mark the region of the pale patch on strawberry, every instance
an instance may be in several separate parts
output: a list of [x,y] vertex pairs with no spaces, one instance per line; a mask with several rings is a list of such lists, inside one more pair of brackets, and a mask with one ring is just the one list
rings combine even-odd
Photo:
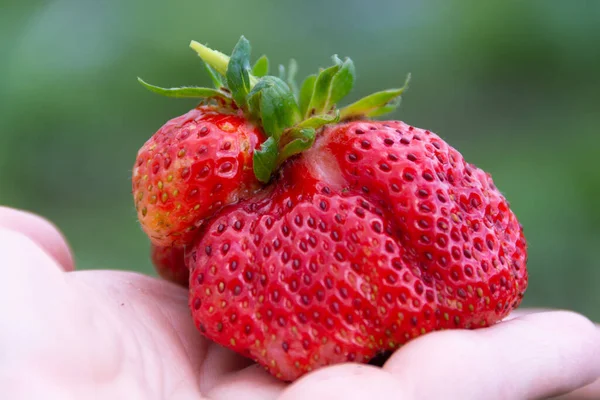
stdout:
[[333,154],[325,147],[326,141],[320,136],[313,147],[303,153],[303,162],[306,166],[308,171],[312,177],[326,182],[334,189],[341,190],[345,184],[346,181]]

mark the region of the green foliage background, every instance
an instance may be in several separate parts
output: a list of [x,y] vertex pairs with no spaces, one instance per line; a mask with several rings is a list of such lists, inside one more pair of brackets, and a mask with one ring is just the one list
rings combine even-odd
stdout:
[[255,58],[267,52],[274,63],[286,63],[291,56],[299,60],[301,76],[329,64],[331,54],[352,57],[358,68],[358,82],[350,101],[373,91],[402,84],[407,73],[412,72],[412,85],[395,117],[436,132],[460,150],[468,160],[491,172],[523,223],[529,243],[530,284],[525,305],[572,308],[600,321],[600,206],[600,132],[600,2],[532,1],[371,1],[357,0],[249,1],[45,0],[14,2],[4,0],[0,9],[0,204],[32,210],[53,220],[65,233],[73,247],[79,268],[131,269],[151,274],[147,241],[138,227],[130,193],[130,171],[138,148],[162,123],[194,106],[193,101],[168,99],[148,93],[135,81],[138,75],[161,86],[210,83],[188,43],[192,38],[228,53],[242,33],[251,40]]

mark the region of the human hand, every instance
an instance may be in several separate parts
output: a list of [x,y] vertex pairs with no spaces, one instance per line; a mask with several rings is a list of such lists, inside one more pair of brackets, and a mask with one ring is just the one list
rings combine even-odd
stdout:
[[[245,399],[356,399],[371,398],[394,399],[536,399],[569,392],[592,382],[600,376],[600,334],[596,327],[582,316],[569,312],[542,312],[521,316],[478,331],[449,331],[432,333],[413,341],[394,353],[382,368],[367,365],[345,364],[325,368],[309,374],[291,385],[279,382],[250,361],[204,339],[194,327],[187,308],[187,294],[185,290],[167,282],[133,273],[114,271],[76,271],[68,246],[53,226],[37,216],[0,207],[0,246],[2,277],[0,284],[0,391],[8,399]],[[600,398],[599,381],[565,398]]]

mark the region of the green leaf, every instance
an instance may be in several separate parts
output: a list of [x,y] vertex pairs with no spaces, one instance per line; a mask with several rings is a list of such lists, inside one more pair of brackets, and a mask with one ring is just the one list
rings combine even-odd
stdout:
[[190,87],[168,88],[164,88],[152,85],[144,81],[138,77],[138,80],[144,87],[153,92],[164,96],[178,98],[213,98],[218,97],[227,100],[231,100],[226,94],[216,89],[199,87]]
[[257,60],[252,69],[252,75],[253,75],[260,78],[268,74],[269,68],[269,63],[268,59],[265,54]]
[[248,94],[251,89],[250,74],[250,45],[247,39],[243,35],[235,46],[235,47],[230,58],[226,73],[226,75],[228,86],[232,93],[232,96],[238,106],[243,110],[245,110],[247,106],[246,99]]
[[399,96],[403,93],[403,89],[392,89],[374,93],[363,98],[352,104],[341,109],[341,118],[344,119],[366,116],[383,107],[387,106]]
[[249,119],[250,119],[262,125],[261,105],[262,95],[262,91],[260,90],[263,86],[260,81],[254,87],[252,91],[248,94],[247,98],[248,112]]
[[394,110],[399,104],[400,97],[407,87],[411,76],[409,74],[403,87],[399,89],[393,89],[377,92],[367,96],[359,100],[352,104],[347,106],[340,110],[341,115],[341,120],[364,117],[372,117],[384,114]]
[[300,110],[302,115],[306,117],[307,115],[308,107],[314,92],[315,83],[317,76],[313,74],[314,75],[310,75],[304,80],[300,90],[299,98]]
[[335,74],[340,70],[341,66],[339,65],[334,65],[320,72],[316,79],[314,89],[310,103],[308,107],[306,116],[310,116],[316,114],[320,114],[327,111],[326,106],[329,100],[332,80]]
[[399,107],[399,106],[401,102],[401,97],[397,97],[386,104],[386,105],[374,110],[365,115],[370,118],[374,118],[392,112]]
[[260,119],[264,130],[267,135],[274,137],[277,141],[284,130],[294,125],[300,121],[301,117],[298,106],[292,93],[286,83],[274,76],[266,76],[261,78],[248,95],[248,99],[249,111],[254,118]]
[[312,117],[305,120],[296,125],[294,128],[310,128],[317,129],[325,125],[335,123],[339,121],[340,117],[339,109],[333,114],[323,114]]
[[298,97],[298,87],[295,79],[297,72],[298,68],[297,63],[295,59],[291,59],[287,68],[283,65],[280,64],[278,68],[278,77],[287,84],[290,89],[295,96]]
[[221,75],[226,75],[227,68],[229,61],[229,57],[221,52],[211,49],[204,45],[193,40],[190,43],[190,48],[195,51],[200,58],[206,63],[216,70]]
[[261,104],[262,96],[263,94],[262,89],[266,86],[262,81],[263,77],[254,87],[248,95],[247,97],[248,111],[249,120],[250,119],[262,125]]
[[330,92],[325,108],[327,110],[331,108],[343,98],[348,95],[354,86],[355,78],[355,69],[354,64],[351,59],[347,58],[342,62],[337,56],[334,56],[334,61],[340,65],[340,69],[338,71],[333,77],[330,86]]
[[290,134],[290,140],[283,148],[280,152],[277,161],[277,165],[279,165],[292,156],[298,154],[312,146],[315,140],[316,132],[314,128],[303,128],[299,129],[295,127]]
[[212,81],[215,88],[220,89],[224,87],[225,87],[225,85],[223,81],[223,76],[220,74],[214,69],[212,67],[202,60],[203,63]]
[[[351,59],[347,58],[343,61],[335,54],[332,58],[335,65],[321,71],[317,77],[314,84],[314,88],[309,105],[305,113],[305,117],[315,114],[327,113],[344,97],[350,92],[353,87],[355,80],[355,68]],[[301,99],[303,94],[301,91]]]
[[272,137],[269,137],[266,141],[262,143],[260,149],[254,151],[253,158],[253,167],[254,173],[258,180],[266,184],[270,179],[272,173],[277,166],[278,152],[278,148],[276,140]]

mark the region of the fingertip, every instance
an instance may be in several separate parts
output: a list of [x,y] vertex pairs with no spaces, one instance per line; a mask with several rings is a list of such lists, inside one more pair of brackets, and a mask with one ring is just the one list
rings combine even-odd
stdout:
[[71,251],[63,235],[54,224],[44,218],[29,212],[0,206],[0,228],[7,229],[22,234],[30,239],[56,261],[59,266],[65,271],[71,271],[75,269],[74,263]]
[[[201,381],[202,389],[206,399],[217,400],[241,399],[248,400],[254,400],[277,399],[279,394],[287,387],[285,383],[275,378],[264,370],[265,369],[255,364],[244,368],[221,375],[220,379],[212,386],[205,389],[204,385],[206,381]],[[206,361],[204,365],[210,365]]]
[[561,396],[552,398],[555,400],[596,400],[600,399],[600,379],[598,379],[591,384]]
[[[570,311],[555,311],[523,315],[488,328],[471,331],[446,331],[432,333],[409,343],[394,354],[383,368],[411,385],[418,398],[439,398],[444,391],[444,387],[450,385],[455,396],[462,398],[545,398],[574,390],[594,381],[600,375],[600,334],[594,324],[584,316]],[[436,385],[425,385],[424,382],[436,382]]]
[[591,383],[600,377],[600,332],[595,324],[585,316],[575,312],[566,310],[558,310],[527,314],[492,328],[482,334],[497,338],[520,337],[529,344],[527,348],[522,347],[521,352],[526,353],[537,354],[538,365],[529,370],[539,369],[544,371],[544,381],[540,380],[539,387],[531,386],[532,395],[554,396],[575,390]]
[[406,390],[412,394],[413,398],[426,399],[444,398],[445,393],[454,398],[484,398],[485,391],[500,393],[502,388],[496,385],[498,380],[493,374],[486,374],[478,376],[486,366],[477,365],[472,360],[484,357],[480,349],[485,346],[480,337],[472,331],[464,330],[448,330],[437,332],[433,332],[409,342],[394,353],[382,367],[386,371],[406,383]]
[[[592,383],[600,377],[600,330],[597,325],[584,315],[568,310],[557,310],[523,315],[511,321],[512,325],[521,321],[537,329],[537,336],[550,341],[560,350],[563,355],[568,354],[569,358],[563,362],[563,366],[569,368],[569,359],[573,367],[582,372],[573,377],[570,385],[559,392],[567,392],[575,388]],[[496,334],[492,329],[488,334]],[[533,337],[536,333],[530,333]],[[561,375],[560,371],[556,374]]]
[[407,398],[406,386],[392,375],[380,368],[368,365],[346,363],[323,368],[308,374],[291,384],[281,395],[277,400],[286,400],[309,399],[315,400],[326,399],[342,399],[346,400],[359,399],[378,399]]
[[[35,303],[38,296],[45,296],[45,292],[57,287],[64,276],[57,263],[40,245],[24,234],[15,230],[0,227],[0,253],[2,257],[0,264],[2,275],[0,282],[0,315],[18,314],[29,308],[26,306]],[[45,300],[44,305],[47,306],[49,300]]]

